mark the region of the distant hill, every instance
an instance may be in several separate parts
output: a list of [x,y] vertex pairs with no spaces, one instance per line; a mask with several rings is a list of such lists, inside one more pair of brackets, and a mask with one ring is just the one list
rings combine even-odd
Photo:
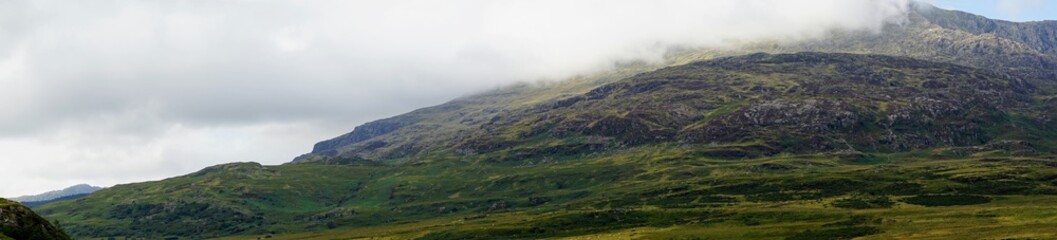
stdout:
[[104,188],[84,184],[80,184],[73,186],[64,189],[46,192],[41,194],[24,196],[13,198],[10,199],[16,201],[23,203],[36,202],[44,202],[75,195],[82,195],[89,194]]
[[71,239],[67,235],[58,228],[26,207],[18,203],[4,199],[0,199],[0,240],[62,240]]
[[88,193],[83,193],[85,194],[78,194],[67,196],[62,197],[49,200],[41,201],[34,201],[20,202],[24,205],[31,208],[34,208],[45,205],[50,203],[66,201],[79,199],[85,197],[89,195]]

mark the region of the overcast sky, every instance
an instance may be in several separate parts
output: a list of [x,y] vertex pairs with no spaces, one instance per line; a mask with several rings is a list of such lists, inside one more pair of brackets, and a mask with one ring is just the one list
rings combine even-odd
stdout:
[[718,46],[744,40],[813,38],[832,28],[876,30],[885,23],[902,20],[907,0],[750,0],[746,1],[618,0],[448,1],[426,0],[345,1],[127,0],[0,0],[0,188],[0,196],[12,197],[52,190],[82,183],[105,186],[177,176],[220,163],[243,161],[280,164],[310,150],[313,143],[348,132],[358,124],[519,81],[557,80],[573,74],[604,70],[618,60],[655,59],[669,46]]

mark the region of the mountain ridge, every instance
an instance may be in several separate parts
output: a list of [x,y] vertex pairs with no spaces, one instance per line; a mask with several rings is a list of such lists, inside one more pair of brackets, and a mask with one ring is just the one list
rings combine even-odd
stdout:
[[100,187],[93,186],[86,184],[80,184],[72,186],[59,190],[49,191],[44,193],[33,195],[29,195],[12,198],[10,200],[26,203],[24,202],[43,202],[74,195],[89,194],[93,192],[97,191],[104,188]]
[[953,28],[976,34],[992,34],[1002,37],[1017,40],[1031,47],[1041,53],[1052,55],[1057,55],[1057,26],[1057,20],[1050,20],[1023,22],[1016,22],[991,19],[981,16],[964,12],[944,10],[929,5],[915,4],[917,8],[925,9],[922,15],[935,24],[948,28]]

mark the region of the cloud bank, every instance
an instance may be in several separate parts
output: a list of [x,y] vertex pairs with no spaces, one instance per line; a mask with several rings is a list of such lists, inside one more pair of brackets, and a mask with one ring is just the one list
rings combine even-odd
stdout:
[[614,61],[659,59],[668,47],[720,47],[743,41],[767,39],[792,40],[818,37],[832,29],[879,31],[885,23],[899,22],[906,15],[908,0],[745,0],[741,1],[639,0],[559,0],[513,1],[455,0],[320,1],[230,0],[219,1],[105,0],[95,1],[15,0],[0,2],[0,163],[5,172],[0,183],[0,196],[30,194],[81,183],[101,185],[156,179],[187,173],[217,163],[251,160],[276,165],[310,149],[314,142],[347,132],[360,123],[434,104],[463,95],[520,81],[551,80],[612,67]]

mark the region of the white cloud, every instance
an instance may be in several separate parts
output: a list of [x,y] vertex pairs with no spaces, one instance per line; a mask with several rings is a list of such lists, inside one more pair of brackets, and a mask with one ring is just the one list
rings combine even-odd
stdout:
[[816,37],[833,28],[879,30],[884,23],[901,20],[908,0],[752,0],[738,1],[640,0],[563,0],[507,1],[462,0],[326,1],[231,0],[219,1],[108,0],[92,1],[16,0],[0,2],[0,91],[0,163],[4,169],[0,197],[51,190],[78,183],[107,184],[154,179],[186,173],[213,164],[234,161],[258,161],[276,165],[310,149],[313,142],[341,134],[359,123],[438,103],[457,96],[522,80],[559,79],[573,74],[607,69],[617,60],[658,59],[669,46],[721,46],[739,41],[762,39],[799,39]]

